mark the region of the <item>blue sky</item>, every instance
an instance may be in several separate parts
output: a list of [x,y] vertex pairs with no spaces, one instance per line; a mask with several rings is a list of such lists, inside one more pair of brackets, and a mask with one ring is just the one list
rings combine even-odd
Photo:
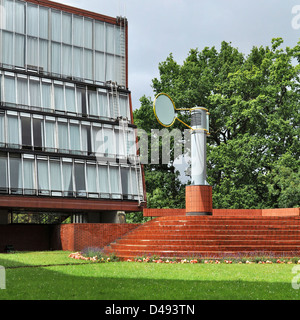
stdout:
[[119,15],[124,15],[128,18],[129,26],[129,87],[132,92],[133,105],[134,109],[140,107],[139,98],[144,95],[154,98],[151,86],[151,80],[158,76],[158,64],[166,59],[171,51],[177,63],[182,63],[187,56],[190,49],[195,48],[201,50],[206,46],[219,48],[223,40],[230,42],[243,53],[248,54],[253,46],[269,45],[273,37],[283,37],[285,46],[294,46],[300,39],[300,29],[292,28],[292,19],[297,17],[292,12],[293,7],[300,4],[300,0],[156,0],[55,0],[58,2],[115,17]]

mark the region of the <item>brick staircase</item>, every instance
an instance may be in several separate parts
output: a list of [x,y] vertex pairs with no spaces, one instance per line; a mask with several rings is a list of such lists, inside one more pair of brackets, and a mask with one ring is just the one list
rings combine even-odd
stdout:
[[139,256],[156,255],[162,257],[203,257],[219,258],[231,256],[244,256],[257,254],[271,254],[274,256],[300,256],[300,217],[280,217],[210,216],[170,216],[168,217],[161,217],[150,221],[133,230],[115,242],[104,248],[107,253],[114,253],[122,259],[134,258]]

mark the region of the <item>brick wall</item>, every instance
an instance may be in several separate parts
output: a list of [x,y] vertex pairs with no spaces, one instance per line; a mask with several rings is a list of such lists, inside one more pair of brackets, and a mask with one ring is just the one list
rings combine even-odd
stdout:
[[114,241],[122,236],[126,233],[138,227],[141,224],[65,224],[61,225],[0,225],[0,253],[5,252],[5,245],[13,245],[15,250],[20,251],[43,251],[54,250],[75,251],[79,251],[87,247],[102,247]]
[[[82,250],[87,247],[96,247],[101,248],[109,244],[117,239],[121,237],[128,232],[140,226],[140,224],[70,224],[68,225],[63,225],[57,226],[56,234],[56,245],[57,249],[61,250],[74,251],[78,251]],[[60,243],[57,242],[60,240]]]

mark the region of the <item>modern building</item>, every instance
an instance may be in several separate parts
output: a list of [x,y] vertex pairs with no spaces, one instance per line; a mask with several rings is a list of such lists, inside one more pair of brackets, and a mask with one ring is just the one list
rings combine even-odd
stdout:
[[114,18],[45,0],[0,0],[0,224],[5,224],[28,221],[37,223],[41,221],[60,222],[70,216],[75,223],[119,222],[119,212],[142,211],[145,200],[145,192],[143,174],[136,147],[136,127],[133,123],[131,99],[131,94],[128,88],[128,27],[126,18],[120,17]]

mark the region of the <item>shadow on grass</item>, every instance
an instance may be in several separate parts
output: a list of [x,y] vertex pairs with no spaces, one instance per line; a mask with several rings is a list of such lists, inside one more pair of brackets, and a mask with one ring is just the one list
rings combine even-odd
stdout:
[[[16,262],[20,268],[12,269],[6,268],[6,290],[0,290],[0,300],[254,300],[300,300],[300,291],[292,288],[291,282],[279,282],[232,280],[202,280],[156,279],[150,275],[152,268],[157,268],[155,264],[149,267],[133,263],[109,263],[110,267],[103,264],[89,264],[43,267],[29,267]],[[7,261],[1,259],[0,264],[5,265],[12,264],[11,260]],[[127,265],[128,272],[125,277],[122,272]],[[180,272],[185,267],[179,266],[175,270]],[[200,269],[195,266],[194,272]],[[291,272],[290,277],[292,281],[293,274]],[[170,266],[171,268],[177,265]]]

